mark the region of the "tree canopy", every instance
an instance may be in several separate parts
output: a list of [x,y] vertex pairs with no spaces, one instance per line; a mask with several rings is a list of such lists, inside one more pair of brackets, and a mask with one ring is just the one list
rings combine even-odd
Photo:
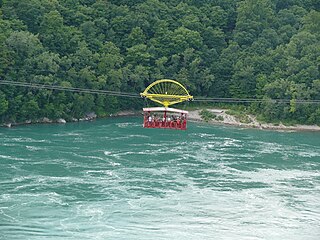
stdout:
[[[320,99],[320,3],[315,0],[209,0],[198,1],[192,0],[120,0],[1,0],[0,5],[0,79],[7,80],[106,90],[130,92],[140,92],[153,81],[162,78],[174,79],[186,85],[194,96],[211,97],[231,97],[273,99],[278,98],[290,100],[290,104],[267,102],[249,106],[252,111],[260,115],[266,120],[294,120],[299,123],[320,124],[320,105],[296,104],[297,100]],[[23,121],[39,117],[64,118],[80,117],[87,112],[94,111],[101,117],[124,108],[140,108],[142,102],[101,95],[97,96],[77,93],[60,92],[52,90],[39,90],[9,86],[0,86],[0,121]]]

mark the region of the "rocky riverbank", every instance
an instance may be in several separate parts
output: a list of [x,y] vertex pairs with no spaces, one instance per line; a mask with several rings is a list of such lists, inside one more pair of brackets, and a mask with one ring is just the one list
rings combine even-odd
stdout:
[[[257,120],[255,116],[251,115],[245,115],[246,122],[244,122],[236,116],[228,114],[228,109],[207,109],[205,110],[212,113],[215,117],[209,120],[205,121],[201,115],[201,110],[193,110],[189,111],[188,118],[191,121],[196,121],[207,122],[213,124],[220,124],[236,126],[248,128],[267,129],[271,130],[288,131],[320,131],[320,126],[314,125],[301,125],[287,126],[281,123],[280,124],[262,123]],[[3,127],[11,127],[20,125],[35,124],[49,124],[53,123],[64,124],[68,122],[74,122],[91,121],[96,119],[97,115],[93,112],[85,114],[81,119],[74,118],[67,120],[61,118],[53,120],[45,117],[34,121],[29,120],[22,122],[17,123],[13,122],[2,124]],[[139,116],[142,116],[142,111],[136,111],[128,110],[126,111],[121,111],[115,114],[110,114],[109,117]]]
[[[53,123],[60,124],[64,124],[68,122],[75,122],[92,121],[98,118],[99,118],[96,113],[92,112],[88,113],[86,113],[83,117],[79,118],[64,119],[62,118],[54,119],[50,119],[46,117],[41,118],[36,120],[27,120],[23,122],[9,122],[1,124],[0,125],[0,126],[10,128],[15,126],[33,124],[55,124]],[[125,111],[121,111],[117,113],[113,114],[111,114],[107,117],[114,117],[135,116],[142,116],[142,112],[140,111],[127,110]]]
[[54,119],[50,119],[46,117],[34,120],[27,120],[23,122],[8,122],[1,125],[4,127],[10,128],[14,126],[33,124],[49,124],[53,123],[64,124],[68,122],[73,122],[90,121],[94,120],[98,117],[97,116],[94,112],[89,112],[91,113],[87,113],[81,118],[72,118],[69,120],[64,119],[62,118]]
[[[262,123],[258,121],[255,116],[251,115],[245,115],[246,121],[244,122],[236,116],[229,114],[227,109],[205,109],[216,117],[207,121],[208,123],[219,124],[238,126],[242,127],[251,128],[264,129],[277,130],[282,131],[280,130],[293,131],[320,131],[320,126],[314,125],[301,125],[287,126],[281,123],[277,125],[269,123]],[[204,121],[201,115],[201,110],[193,110],[189,111],[188,120],[195,121]]]

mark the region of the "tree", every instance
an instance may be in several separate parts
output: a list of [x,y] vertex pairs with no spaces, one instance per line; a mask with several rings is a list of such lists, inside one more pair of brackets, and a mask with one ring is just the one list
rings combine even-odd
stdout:
[[133,28],[126,41],[126,46],[129,47],[133,47],[134,45],[145,44],[146,42],[146,37],[143,31],[140,27],[137,27]]
[[254,72],[254,69],[250,66],[244,66],[244,64],[240,61],[236,64],[235,68],[236,70],[234,76],[233,74],[232,82],[230,88],[230,93],[231,91],[233,97],[246,98],[254,97],[255,96],[256,84],[256,80]]
[[185,49],[190,48],[199,49],[202,44],[202,38],[199,32],[188,29],[184,27],[180,27],[174,31],[171,36],[171,43],[169,46],[171,49],[171,53],[183,52]]
[[7,47],[17,56],[18,60],[22,61],[26,58],[31,57],[37,54],[42,51],[42,46],[39,40],[36,36],[29,32],[25,31],[20,31],[16,32],[12,32],[8,38],[7,37],[6,43]]
[[49,49],[49,50],[62,55],[65,55],[69,53],[73,53],[77,48],[80,38],[80,31],[73,27],[65,26],[63,16],[56,10],[48,12],[44,15],[40,24],[40,33],[39,37],[43,43],[43,45]]
[[131,64],[140,64],[144,65],[149,64],[149,62],[151,58],[151,54],[149,52],[148,54],[147,45],[143,44],[139,44],[127,49],[127,56],[126,61]]
[[264,29],[271,27],[274,23],[274,7],[271,2],[271,0],[245,0],[240,2],[237,10],[238,12],[237,22],[235,32],[235,40],[240,44],[238,45],[250,46]]
[[304,24],[304,28],[308,31],[312,33],[320,35],[320,23],[319,25],[320,19],[320,12],[318,11],[312,10],[311,12],[306,15],[305,16],[303,20]]
[[20,117],[19,115],[20,120],[30,120],[28,119],[35,120],[37,117],[40,109],[36,100],[32,99],[28,100],[30,101],[26,101],[22,104],[21,109],[21,110],[19,113]]
[[8,101],[6,99],[5,95],[1,90],[0,93],[0,116],[4,114],[5,114],[8,109],[8,105],[9,105]]

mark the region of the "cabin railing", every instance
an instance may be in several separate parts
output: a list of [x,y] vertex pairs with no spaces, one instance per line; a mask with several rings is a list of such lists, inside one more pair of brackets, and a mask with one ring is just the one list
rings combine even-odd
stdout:
[[187,124],[187,123],[186,119],[180,120],[169,120],[171,121],[165,120],[166,121],[160,120],[151,120],[150,122],[148,117],[144,117],[144,121],[143,126],[145,128],[158,128],[182,130],[186,130]]

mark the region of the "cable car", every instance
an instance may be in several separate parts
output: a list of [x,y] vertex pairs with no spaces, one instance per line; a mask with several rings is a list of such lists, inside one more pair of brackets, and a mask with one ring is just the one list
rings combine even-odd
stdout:
[[147,87],[144,92],[140,94],[143,97],[149,99],[162,105],[164,107],[159,107],[143,108],[144,115],[143,126],[145,128],[157,128],[166,129],[187,130],[187,119],[188,111],[178,109],[169,107],[169,106],[174,104],[192,100],[193,98],[186,89],[183,85],[176,81],[168,79],[162,79],[154,82]]

